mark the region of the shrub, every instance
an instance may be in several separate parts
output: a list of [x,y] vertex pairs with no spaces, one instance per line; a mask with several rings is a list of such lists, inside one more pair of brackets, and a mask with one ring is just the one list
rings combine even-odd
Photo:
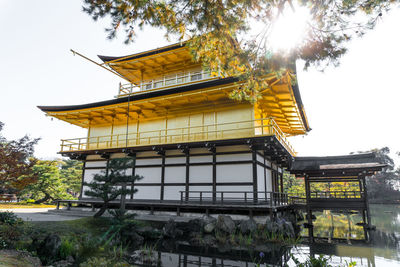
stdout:
[[62,259],[66,259],[69,256],[73,256],[75,253],[75,242],[71,239],[64,239],[61,244],[60,249],[60,256]]
[[19,225],[23,223],[23,220],[21,219],[16,215],[12,212],[7,211],[3,212],[0,212],[0,224],[5,224],[13,226],[14,225]]
[[22,235],[22,230],[20,227],[7,224],[2,224],[4,225],[0,225],[0,247],[3,248],[14,248],[17,241],[19,241]]

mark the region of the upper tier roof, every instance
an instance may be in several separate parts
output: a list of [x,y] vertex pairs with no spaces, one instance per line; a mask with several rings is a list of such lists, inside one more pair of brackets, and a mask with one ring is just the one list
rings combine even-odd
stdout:
[[[38,106],[41,110],[54,117],[82,127],[89,127],[89,121],[93,118],[98,122],[94,124],[105,124],[110,121],[109,117],[115,114],[120,117],[121,123],[127,120],[122,118],[127,112],[129,103],[131,103],[130,113],[145,114],[146,118],[159,115],[164,111],[183,107],[188,108],[197,105],[204,105],[208,103],[214,105],[233,103],[239,104],[228,97],[230,91],[239,86],[241,82],[234,78],[219,78],[208,81],[200,81],[194,84],[178,85],[167,88],[148,91],[141,91],[127,97],[80,105],[62,106]],[[271,86],[261,92],[262,97],[256,104],[257,109],[262,110],[263,116],[273,118],[285,134],[292,135],[303,134],[310,130],[298,87],[291,82],[291,74],[288,73],[280,78],[273,74],[264,77]],[[120,57],[98,56],[109,66],[133,83],[138,82],[160,72],[173,71],[174,66],[183,69],[197,66],[192,61],[188,49],[182,44],[175,44],[139,53]],[[185,104],[177,104],[181,102]]]
[[200,65],[200,63],[194,63],[187,47],[182,44],[175,44],[131,55],[115,57],[111,56],[103,56],[99,55],[99,58],[108,66],[124,77],[132,83],[137,84],[141,81],[151,79],[170,71],[177,71]]

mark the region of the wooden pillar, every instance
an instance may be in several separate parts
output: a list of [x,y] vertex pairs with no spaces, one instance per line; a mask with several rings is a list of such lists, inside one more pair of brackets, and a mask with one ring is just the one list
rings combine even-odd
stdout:
[[188,201],[189,194],[189,190],[190,174],[189,170],[190,166],[190,155],[189,148],[186,148],[182,151],[184,152],[186,156],[186,160],[185,164],[186,168],[185,183],[185,200]]
[[254,202],[257,202],[258,198],[258,188],[257,171],[257,156],[256,151],[253,147],[252,149],[252,163],[253,187],[253,198]]
[[280,181],[280,192],[283,193],[284,191],[283,177],[283,173],[281,171],[280,173],[278,172],[279,173]]
[[[129,153],[131,154],[127,154],[132,158],[132,176],[135,176],[136,175],[135,171],[136,165],[136,153]],[[130,199],[133,199],[134,194],[132,192],[130,195]],[[131,188],[133,191],[134,187],[134,181],[131,185]]]
[[368,237],[367,224],[366,219],[366,215],[365,210],[362,210],[361,213],[362,213],[363,227],[364,233],[364,237],[365,241],[368,241],[369,238]]
[[217,179],[217,173],[216,156],[216,149],[214,146],[211,150],[212,154],[212,180],[213,202],[217,201],[216,200],[216,196],[217,186],[216,187]]
[[[371,229],[371,221],[369,209],[368,198],[366,182],[365,176],[364,175],[359,178],[362,180],[363,190],[364,191],[363,195],[365,207],[366,223],[366,227],[369,229]],[[371,242],[369,233],[367,231],[367,236],[366,240],[369,242],[370,240]]]
[[161,170],[161,178],[160,195],[160,199],[161,201],[164,200],[164,196],[165,180],[165,153],[161,153],[162,157]]
[[82,197],[84,192],[83,191],[83,185],[85,173],[86,164],[86,160],[83,161],[82,173],[81,186],[79,198],[80,200]]
[[307,175],[306,174],[304,178],[305,180],[306,201],[307,217],[308,224],[309,238],[310,242],[314,242],[313,233],[313,226],[312,215],[312,211],[310,205],[310,201],[311,197],[310,192],[310,187],[309,176]]

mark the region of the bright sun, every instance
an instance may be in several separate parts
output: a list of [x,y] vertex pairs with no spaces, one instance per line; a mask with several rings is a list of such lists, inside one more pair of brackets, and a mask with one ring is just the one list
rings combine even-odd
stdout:
[[290,7],[286,7],[282,14],[278,18],[272,26],[269,32],[267,39],[267,46],[274,51],[278,51],[287,52],[301,43],[305,36],[307,27],[307,23],[310,18],[310,14],[308,8],[296,6],[294,11]]

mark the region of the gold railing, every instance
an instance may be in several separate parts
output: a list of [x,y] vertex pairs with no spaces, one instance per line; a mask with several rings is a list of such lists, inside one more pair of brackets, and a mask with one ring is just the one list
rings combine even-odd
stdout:
[[145,80],[141,82],[137,85],[131,83],[125,84],[120,84],[119,87],[118,98],[123,97],[130,95],[139,93],[145,91],[150,91],[164,89],[177,86],[193,84],[219,78],[219,77],[212,77],[209,71],[200,70],[196,71],[174,74],[161,77],[163,78],[150,80]]
[[270,118],[262,119],[244,121],[222,123],[169,129],[162,129],[150,131],[133,133],[91,137],[85,138],[66,139],[62,140],[61,148],[61,152],[81,151],[103,149],[140,146],[151,145],[170,144],[186,142],[193,142],[219,140],[241,138],[265,136],[275,136],[291,155],[295,155],[294,150],[281,130],[274,120]]

